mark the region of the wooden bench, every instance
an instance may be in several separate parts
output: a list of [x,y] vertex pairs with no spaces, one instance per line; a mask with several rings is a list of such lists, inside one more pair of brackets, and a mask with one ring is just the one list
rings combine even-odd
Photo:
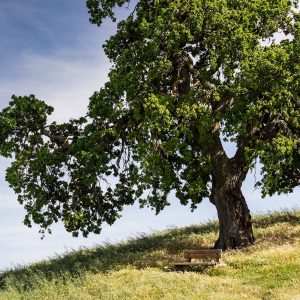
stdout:
[[211,249],[203,248],[205,249],[185,250],[184,253],[184,257],[187,261],[182,262],[178,262],[174,264],[175,267],[182,266],[223,266],[226,264],[222,262],[222,250],[220,249]]

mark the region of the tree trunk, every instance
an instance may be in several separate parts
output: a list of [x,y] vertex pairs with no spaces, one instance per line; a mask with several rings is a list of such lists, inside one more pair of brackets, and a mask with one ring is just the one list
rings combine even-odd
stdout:
[[216,207],[219,221],[219,237],[215,244],[215,248],[226,249],[234,249],[244,247],[254,243],[254,238],[252,228],[251,215],[244,197],[241,190],[241,187],[247,173],[246,167],[247,165],[244,156],[244,152],[242,148],[238,148],[236,154],[233,158],[229,159],[224,150],[219,135],[219,128],[216,126],[213,131],[214,140],[212,151],[212,188],[210,200]]
[[234,249],[243,247],[252,244],[254,241],[250,211],[249,210],[244,197],[241,191],[241,183],[236,177],[231,174],[227,174],[223,187],[220,187],[219,184],[215,184],[212,191],[211,200],[215,205],[217,210],[219,222],[219,237],[215,244],[215,248],[224,249]]

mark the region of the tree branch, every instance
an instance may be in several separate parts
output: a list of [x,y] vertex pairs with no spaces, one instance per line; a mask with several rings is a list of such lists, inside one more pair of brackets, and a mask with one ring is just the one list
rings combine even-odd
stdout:
[[221,123],[217,122],[213,125],[212,130],[212,142],[213,140],[212,147],[212,155],[219,157],[228,159],[227,155],[223,147],[220,136],[220,124]]
[[214,116],[215,115],[217,115],[219,113],[224,113],[227,108],[231,107],[234,102],[234,99],[232,95],[228,90],[223,96],[220,101],[214,101],[212,106]]
[[45,129],[42,129],[41,132],[43,135],[47,137],[59,147],[64,150],[66,150],[70,148],[69,137],[61,134],[61,135],[52,134],[51,132]]

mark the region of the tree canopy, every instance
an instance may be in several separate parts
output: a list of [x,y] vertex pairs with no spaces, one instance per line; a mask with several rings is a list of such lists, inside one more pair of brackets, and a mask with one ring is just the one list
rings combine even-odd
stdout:
[[86,236],[91,232],[99,233],[103,222],[111,224],[119,217],[123,207],[138,202],[142,206],[151,206],[158,214],[169,202],[170,193],[174,192],[183,205],[189,204],[193,210],[204,198],[211,197],[214,189],[214,175],[217,170],[217,160],[212,159],[225,153],[221,143],[222,137],[237,144],[236,154],[230,160],[230,169],[240,165],[242,181],[247,172],[258,160],[262,165],[262,179],[256,184],[262,188],[262,195],[292,192],[300,183],[300,18],[297,8],[297,1],[281,0],[189,0],[185,1],[143,0],[133,2],[122,0],[86,0],[91,22],[100,26],[105,16],[117,21],[113,11],[119,6],[129,5],[130,13],[126,19],[118,21],[118,30],[104,45],[104,50],[112,65],[106,84],[91,96],[86,116],[63,124],[47,123],[47,117],[54,109],[33,96],[13,96],[9,106],[0,113],[0,154],[6,157],[13,157],[14,161],[7,170],[6,179],[18,195],[18,200],[26,209],[25,225],[30,226],[32,222],[39,224],[42,232],[49,229],[53,223],[62,220],[67,231],[76,236],[81,232]]

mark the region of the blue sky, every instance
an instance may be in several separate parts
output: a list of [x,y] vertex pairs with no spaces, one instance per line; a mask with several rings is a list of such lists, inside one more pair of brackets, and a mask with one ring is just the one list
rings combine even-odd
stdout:
[[[89,24],[87,11],[84,0],[10,0],[0,2],[0,110],[8,104],[11,94],[22,95],[34,94],[39,98],[44,100],[56,109],[51,119],[59,121],[65,121],[72,117],[76,117],[85,114],[89,96],[103,85],[106,79],[109,68],[109,62],[103,52],[101,45],[115,30],[115,25],[110,22],[105,22],[101,28]],[[216,218],[216,213],[213,206],[206,200],[201,204],[197,210],[191,213],[188,207],[180,206],[175,198],[171,206],[156,217],[151,210],[145,209],[141,210],[136,206],[129,207],[124,210],[123,217],[111,227],[105,226],[101,235],[92,235],[87,238],[72,238],[59,224],[53,228],[53,233],[41,241],[37,226],[30,229],[22,224],[24,209],[16,202],[16,196],[5,181],[5,168],[10,164],[8,160],[0,158],[0,270],[6,268],[44,259],[81,246],[91,246],[106,241],[113,242],[145,232],[150,232],[172,226],[179,226],[198,223],[210,219]],[[243,190],[252,212],[259,212],[282,208],[296,207],[300,194],[298,189],[294,194],[287,196],[276,196],[271,198],[261,199],[259,192],[253,188],[255,174],[251,173],[247,178],[243,186]],[[233,153],[234,149],[231,145],[227,145],[228,153]]]

